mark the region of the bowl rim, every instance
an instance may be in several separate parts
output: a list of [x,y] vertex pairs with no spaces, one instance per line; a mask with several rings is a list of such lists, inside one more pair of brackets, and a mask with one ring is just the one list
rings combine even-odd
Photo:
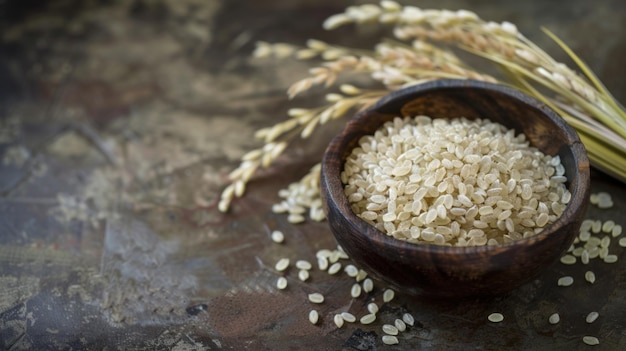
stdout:
[[[544,103],[539,100],[511,87],[499,84],[467,79],[440,79],[400,89],[381,98],[373,106],[356,114],[339,134],[332,139],[323,157],[321,175],[321,186],[326,188],[328,197],[327,202],[333,202],[341,213],[353,228],[357,229],[358,234],[377,244],[394,249],[416,251],[431,254],[441,254],[448,255],[453,254],[472,255],[481,257],[506,252],[513,248],[530,247],[547,240],[574,218],[575,214],[580,211],[584,211],[590,190],[590,175],[589,162],[586,151],[575,130],[559,115]],[[335,174],[329,174],[328,164],[332,161],[329,151],[333,145],[338,144],[344,146],[350,140],[345,137],[355,126],[362,119],[373,113],[385,113],[385,107],[391,102],[404,101],[408,102],[418,96],[435,91],[462,89],[467,88],[496,92],[509,98],[515,99],[531,108],[537,109],[553,123],[564,131],[568,138],[568,146],[576,156],[573,163],[578,172],[578,176],[570,200],[561,216],[554,222],[547,226],[539,233],[530,237],[520,239],[507,243],[492,245],[468,246],[450,246],[425,243],[415,243],[395,238],[379,230],[359,217],[352,211],[344,191],[344,186],[340,179],[344,161],[339,163]],[[339,178],[339,182],[329,182],[327,176],[335,175]],[[343,209],[347,209],[349,213],[344,213]]]

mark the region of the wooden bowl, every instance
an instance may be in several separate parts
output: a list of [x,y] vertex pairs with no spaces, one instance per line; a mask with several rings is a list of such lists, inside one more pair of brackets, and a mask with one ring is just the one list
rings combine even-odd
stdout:
[[[383,98],[373,107],[357,115],[348,122],[344,130],[331,141],[323,157],[321,175],[321,192],[330,227],[337,240],[354,262],[372,275],[399,290],[407,293],[442,297],[451,296],[470,296],[500,294],[511,290],[533,279],[559,258],[575,239],[586,211],[590,188],[590,170],[586,152],[576,133],[561,117],[542,103],[514,89],[499,85],[469,80],[439,80],[399,90]],[[371,134],[383,124],[397,116],[411,116],[425,115],[435,118],[465,117],[469,119],[486,118],[526,134],[531,145],[550,155],[559,155],[568,179],[566,185],[573,196],[562,216],[535,236],[505,244],[486,246],[457,247],[410,243],[386,235],[354,214],[349,205],[340,176],[345,160],[362,136]]]

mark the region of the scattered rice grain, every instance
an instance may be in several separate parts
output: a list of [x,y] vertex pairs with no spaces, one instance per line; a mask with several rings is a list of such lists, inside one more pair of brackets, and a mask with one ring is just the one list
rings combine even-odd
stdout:
[[583,338],[583,342],[588,345],[599,345],[599,340],[597,337],[589,336],[584,336]]
[[356,317],[352,314],[348,312],[342,312],[341,315],[342,318],[345,322],[352,323],[356,321]]
[[367,305],[367,307],[368,311],[372,314],[376,314],[379,310],[379,308],[377,304],[373,302],[372,302]]
[[353,265],[349,264],[344,268],[344,272],[350,277],[351,277],[355,278],[358,273],[358,269]]
[[548,320],[550,324],[558,324],[560,321],[560,315],[557,313],[553,313],[549,318]]
[[590,257],[589,256],[589,252],[585,249],[583,249],[581,255],[581,262],[584,264],[588,264],[589,262]]
[[324,297],[322,294],[318,293],[312,293],[308,295],[308,297],[309,301],[313,303],[320,304],[324,302]]
[[394,345],[399,343],[399,341],[397,337],[395,336],[389,335],[386,335],[382,336],[382,342],[387,345]]
[[388,324],[384,324],[382,327],[382,331],[387,334],[390,335],[398,335],[399,331],[394,325]]
[[595,282],[596,278],[595,273],[591,271],[587,271],[586,273],[585,271],[585,280],[591,284],[593,284]]
[[358,298],[361,294],[362,289],[360,284],[356,283],[355,282],[352,286],[351,291],[351,296],[354,298]]
[[396,327],[399,332],[404,332],[406,329],[406,325],[402,319],[396,319],[394,322],[394,326]]
[[504,316],[500,313],[492,313],[488,316],[488,320],[491,322],[496,323],[502,322],[504,320]]
[[271,238],[273,242],[278,243],[283,243],[284,241],[284,235],[281,231],[277,230],[274,230],[271,234]]
[[409,313],[404,313],[402,317],[402,320],[408,325],[413,326],[415,321],[413,316]]
[[363,282],[363,291],[367,293],[373,291],[373,282],[370,278],[366,278]]
[[599,313],[594,311],[592,312],[590,312],[586,317],[585,321],[588,323],[593,323],[599,317]]
[[344,321],[341,315],[342,314],[335,314],[334,318],[333,319],[334,322],[337,327],[338,328],[342,328],[343,324],[344,326]]
[[303,282],[309,279],[310,275],[308,270],[303,270],[303,269],[298,272],[298,276],[299,280],[303,281]]
[[607,233],[613,232],[612,231],[615,226],[615,222],[612,220],[606,220],[602,225],[602,232]]
[[290,262],[289,258],[282,258],[276,263],[275,268],[278,272],[285,271],[289,266]]
[[328,269],[328,274],[333,275],[337,273],[341,270],[342,266],[341,263],[337,262],[334,262]]
[[572,285],[574,281],[573,277],[569,276],[565,276],[558,279],[557,284],[559,286],[567,287]]
[[288,283],[287,279],[284,277],[280,277],[277,279],[276,286],[277,288],[281,290],[283,290],[287,287]]
[[371,314],[367,314],[360,318],[359,322],[365,325],[373,323],[376,319],[376,315],[373,313],[369,313]]
[[390,289],[386,289],[383,294],[383,301],[386,303],[392,301],[395,295],[395,294],[394,290]]
[[[555,221],[562,213],[571,196],[564,184],[566,180],[560,158],[547,156],[530,146],[523,135],[514,136],[514,132],[487,120],[447,119],[433,119],[423,116],[412,118],[397,118],[387,123],[372,135],[362,137],[345,164],[342,176],[348,197],[355,213],[392,236],[407,239],[406,232],[397,228],[415,226],[417,230],[411,230],[412,241],[433,243],[440,245],[483,245],[503,241],[505,233],[512,241],[538,233],[539,229]],[[498,241],[493,236],[462,241],[460,235],[470,230],[473,222],[486,224],[482,228],[499,228],[502,236]],[[402,206],[399,201],[404,192],[398,192],[400,186],[410,190],[412,204]],[[487,146],[495,153],[485,154],[472,144]],[[441,142],[444,151],[452,136],[455,142],[447,148],[448,156],[438,150]],[[381,173],[394,175],[384,183],[379,180]],[[458,130],[471,127],[481,133],[463,133]],[[445,223],[456,223],[460,227],[455,230]],[[528,231],[527,236],[507,234]],[[358,199],[352,199],[357,188],[359,194]],[[411,153],[411,159],[402,158]],[[412,135],[409,141],[404,134]],[[421,174],[413,170],[422,170]]]
[[605,263],[614,263],[618,261],[618,256],[613,254],[608,254],[610,255],[606,255],[603,260],[604,260]]
[[308,316],[310,323],[315,324],[313,325],[317,324],[317,323],[319,319],[319,314],[316,310],[312,310],[309,312],[309,316]]
[[323,271],[325,271],[328,267],[329,264],[328,261],[326,257],[318,257],[318,268]]
[[572,255],[567,254],[563,256],[562,256],[560,260],[560,262],[564,264],[571,265],[576,263],[576,257]]

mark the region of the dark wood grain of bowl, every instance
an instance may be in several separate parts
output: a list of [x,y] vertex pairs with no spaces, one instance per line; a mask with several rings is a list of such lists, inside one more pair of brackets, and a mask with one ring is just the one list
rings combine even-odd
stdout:
[[[536,277],[557,259],[571,244],[578,231],[587,208],[590,185],[589,164],[586,152],[575,131],[558,115],[539,101],[511,88],[493,84],[468,80],[439,80],[397,91],[381,99],[375,106],[355,116],[329,145],[322,160],[321,191],[330,227],[336,238],[355,263],[377,278],[404,292],[439,297],[489,295],[507,292]],[[562,216],[536,236],[507,244],[475,247],[450,247],[426,244],[415,244],[393,238],[379,231],[355,215],[350,208],[340,176],[346,158],[362,136],[372,134],[385,122],[397,116],[410,116],[425,115],[435,118],[465,117],[470,119],[486,118],[526,134],[531,144],[547,154],[560,156],[568,180],[566,184],[573,197]]]

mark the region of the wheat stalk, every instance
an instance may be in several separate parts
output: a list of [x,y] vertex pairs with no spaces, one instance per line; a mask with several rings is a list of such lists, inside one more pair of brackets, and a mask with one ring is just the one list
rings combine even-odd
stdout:
[[[293,83],[286,92],[292,98],[320,85],[329,90],[340,78],[347,78],[351,74],[367,75],[384,86],[383,90],[364,90],[348,84],[339,85],[339,93],[326,94],[327,105],[311,109],[292,108],[288,112],[290,118],[273,126],[259,130],[256,134],[266,145],[243,156],[241,165],[229,175],[231,182],[222,193],[219,209],[225,212],[233,198],[241,196],[247,183],[258,169],[272,164],[295,136],[310,137],[318,125],[343,117],[351,110],[365,108],[390,91],[431,80],[445,78],[472,79],[499,83],[513,86],[543,101],[554,109],[577,130],[588,152],[593,165],[618,179],[626,182],[626,112],[588,67],[564,43],[548,30],[543,30],[572,58],[584,76],[556,60],[520,33],[514,24],[507,22],[497,23],[484,21],[471,11],[463,10],[456,11],[424,9],[412,6],[403,7],[394,1],[384,0],[379,5],[369,4],[348,7],[344,12],[329,17],[322,25],[329,31],[344,25],[374,22],[392,26],[396,40],[383,40],[370,51],[336,46],[311,38],[303,48],[282,42],[274,44],[259,42],[254,53],[256,57],[294,58],[303,60],[316,58],[322,60],[321,64],[309,70],[309,75]],[[311,207],[311,216],[318,220],[324,219],[318,208],[306,204],[319,203],[319,190],[314,188],[319,178],[319,167],[314,167],[301,181],[293,184],[282,193],[286,199],[275,210],[285,211],[288,204]],[[484,58],[499,67],[506,79],[498,79],[473,68],[463,62],[447,47],[454,47]],[[300,210],[289,215],[300,221]]]

